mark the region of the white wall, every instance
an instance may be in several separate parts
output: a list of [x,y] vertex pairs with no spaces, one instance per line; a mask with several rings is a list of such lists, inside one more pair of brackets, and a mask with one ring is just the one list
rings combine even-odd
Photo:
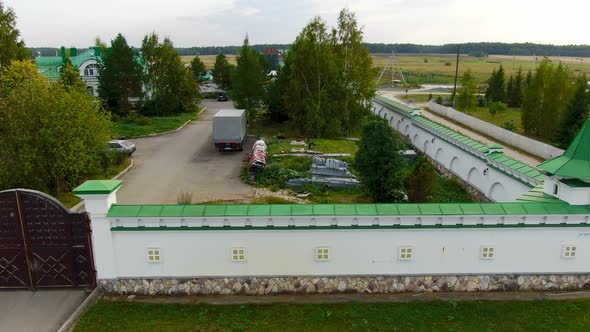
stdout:
[[496,139],[504,143],[512,146],[544,159],[549,159],[561,155],[565,151],[558,148],[529,138],[486,122],[449,107],[443,106],[431,101],[428,105],[429,109],[434,112],[458,122],[468,127],[478,131]]
[[[517,180],[496,168],[491,166],[494,162],[487,159],[485,154],[472,152],[460,147],[460,143],[453,144],[449,142],[452,138],[443,139],[438,135],[430,131],[417,122],[406,112],[399,112],[377,102],[373,102],[373,112],[379,116],[387,119],[391,127],[399,131],[401,135],[409,139],[416,149],[424,153],[463,180],[469,183],[487,197],[496,202],[512,202],[527,192],[537,184],[533,179],[528,179],[524,175],[514,174],[518,177],[522,177],[522,181]],[[506,173],[515,171],[506,169]],[[485,176],[483,170],[487,170]],[[530,183],[522,183],[527,181]]]
[[[567,228],[556,228],[458,229],[366,230],[252,230],[192,231],[135,231],[113,232],[113,241],[115,252],[115,269],[117,277],[185,277],[208,276],[241,276],[370,275],[377,274],[400,275],[424,274],[527,273],[573,273],[590,272],[590,229],[582,227]],[[314,249],[318,246],[330,247],[331,259],[326,262],[317,262],[314,258]],[[146,247],[160,247],[162,261],[158,263],[147,263],[146,258]],[[244,247],[247,251],[247,262],[231,262],[231,247]],[[398,256],[398,246],[412,246],[414,250],[414,259],[410,261],[399,261]],[[495,248],[496,258],[492,260],[480,260],[480,246],[491,246]],[[576,259],[562,258],[562,245],[576,245]]]

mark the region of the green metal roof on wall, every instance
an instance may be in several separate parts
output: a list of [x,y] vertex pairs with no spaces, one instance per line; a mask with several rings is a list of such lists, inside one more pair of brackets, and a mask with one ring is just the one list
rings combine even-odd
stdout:
[[40,68],[52,67],[56,67],[64,64],[63,61],[62,57],[56,57],[48,56],[46,57],[40,56],[35,58],[35,65]]
[[543,203],[554,203],[558,202],[562,203],[564,202],[552,196],[545,193],[544,190],[544,185],[540,184],[523,195],[516,200],[520,202]]
[[[493,145],[489,147],[482,143],[471,138],[421,116],[415,116],[413,119],[431,129],[435,130],[443,136],[449,137],[479,152],[484,153],[488,152],[491,149],[503,148],[499,145]],[[487,157],[490,158],[505,166],[536,180],[542,182],[544,179],[543,175],[536,169],[508,157],[501,152],[494,152]],[[403,104],[376,94],[375,99],[382,103],[406,112],[411,112],[411,108]]]
[[[122,184],[122,180],[88,180],[73,190],[74,194],[79,195],[105,194],[109,194],[119,188]],[[145,206],[145,209],[154,214],[159,213],[159,212],[155,210],[157,208],[154,206]],[[125,211],[133,211],[130,207]]]
[[[533,200],[531,197],[530,201],[511,203],[450,203],[438,204],[434,203],[424,204],[317,204],[301,205],[297,204],[289,205],[116,205],[112,205],[107,216],[114,218],[131,218],[152,217],[156,218],[175,217],[248,217],[269,216],[273,217],[286,216],[336,216],[340,215],[353,216],[370,216],[439,215],[492,215],[557,214],[590,214],[590,206],[572,206],[564,202],[556,200]],[[82,194],[78,190],[75,194]]]
[[578,133],[563,155],[551,159],[539,165],[538,167],[551,175],[555,175],[583,180],[590,181],[590,120],[587,120]]

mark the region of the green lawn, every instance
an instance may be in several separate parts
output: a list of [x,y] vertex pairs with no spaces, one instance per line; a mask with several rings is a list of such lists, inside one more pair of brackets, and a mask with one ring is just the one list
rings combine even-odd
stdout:
[[[314,139],[311,141],[315,144],[311,149],[315,151],[320,151],[324,153],[345,153],[354,155],[358,149],[358,145],[357,142],[345,140],[321,139]],[[296,148],[303,148],[307,149],[307,146],[290,145],[291,139],[272,139],[267,142],[268,150],[269,154],[291,153],[291,149]]]
[[443,98],[448,98],[451,96],[448,94],[409,94],[407,95],[403,95],[402,94],[401,99],[406,100],[411,100],[415,102],[427,102],[429,101],[429,97],[431,97],[434,99],[440,96]]
[[590,299],[560,301],[499,301],[447,302],[371,303],[313,304],[258,304],[236,305],[175,304],[148,304],[144,303],[100,301],[82,316],[74,331],[586,331],[590,330]]
[[185,113],[174,116],[160,117],[142,117],[132,120],[124,118],[112,123],[112,133],[113,137],[125,136],[129,138],[170,131],[176,129],[189,120],[193,120],[197,118],[197,113]]
[[488,107],[477,107],[477,111],[467,113],[467,114],[500,127],[507,122],[512,122],[517,127],[516,132],[522,132],[521,115],[521,110],[518,108],[512,108],[508,109],[504,112],[499,112],[493,115],[489,111]]

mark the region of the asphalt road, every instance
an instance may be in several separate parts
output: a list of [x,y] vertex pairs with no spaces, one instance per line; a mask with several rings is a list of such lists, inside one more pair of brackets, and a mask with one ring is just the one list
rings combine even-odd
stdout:
[[29,332],[52,332],[57,330],[70,315],[84,300],[88,294],[83,290],[70,290],[63,289],[59,290],[23,291],[17,291],[3,290],[0,294],[0,331]]
[[117,202],[123,204],[176,204],[179,192],[191,192],[193,196],[193,203],[220,200],[244,200],[254,196],[254,188],[243,183],[240,178],[242,163],[250,146],[247,144],[244,152],[217,152],[214,147],[212,139],[212,116],[221,108],[233,108],[232,102],[219,102],[207,99],[200,104],[207,109],[202,112],[198,121],[191,122],[180,131],[172,134],[154,137],[132,140],[136,144],[137,150],[133,156],[134,166],[129,172],[122,177],[123,185],[117,194]]

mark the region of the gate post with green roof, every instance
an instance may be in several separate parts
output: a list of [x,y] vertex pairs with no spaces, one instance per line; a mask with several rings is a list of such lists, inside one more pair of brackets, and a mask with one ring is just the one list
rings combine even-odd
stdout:
[[107,215],[111,205],[116,203],[116,193],[123,183],[119,180],[89,180],[84,183],[73,190],[74,194],[84,200],[85,209],[89,214],[91,221],[93,249],[94,254],[97,279],[112,279],[117,278],[115,264],[115,256],[110,222]]

